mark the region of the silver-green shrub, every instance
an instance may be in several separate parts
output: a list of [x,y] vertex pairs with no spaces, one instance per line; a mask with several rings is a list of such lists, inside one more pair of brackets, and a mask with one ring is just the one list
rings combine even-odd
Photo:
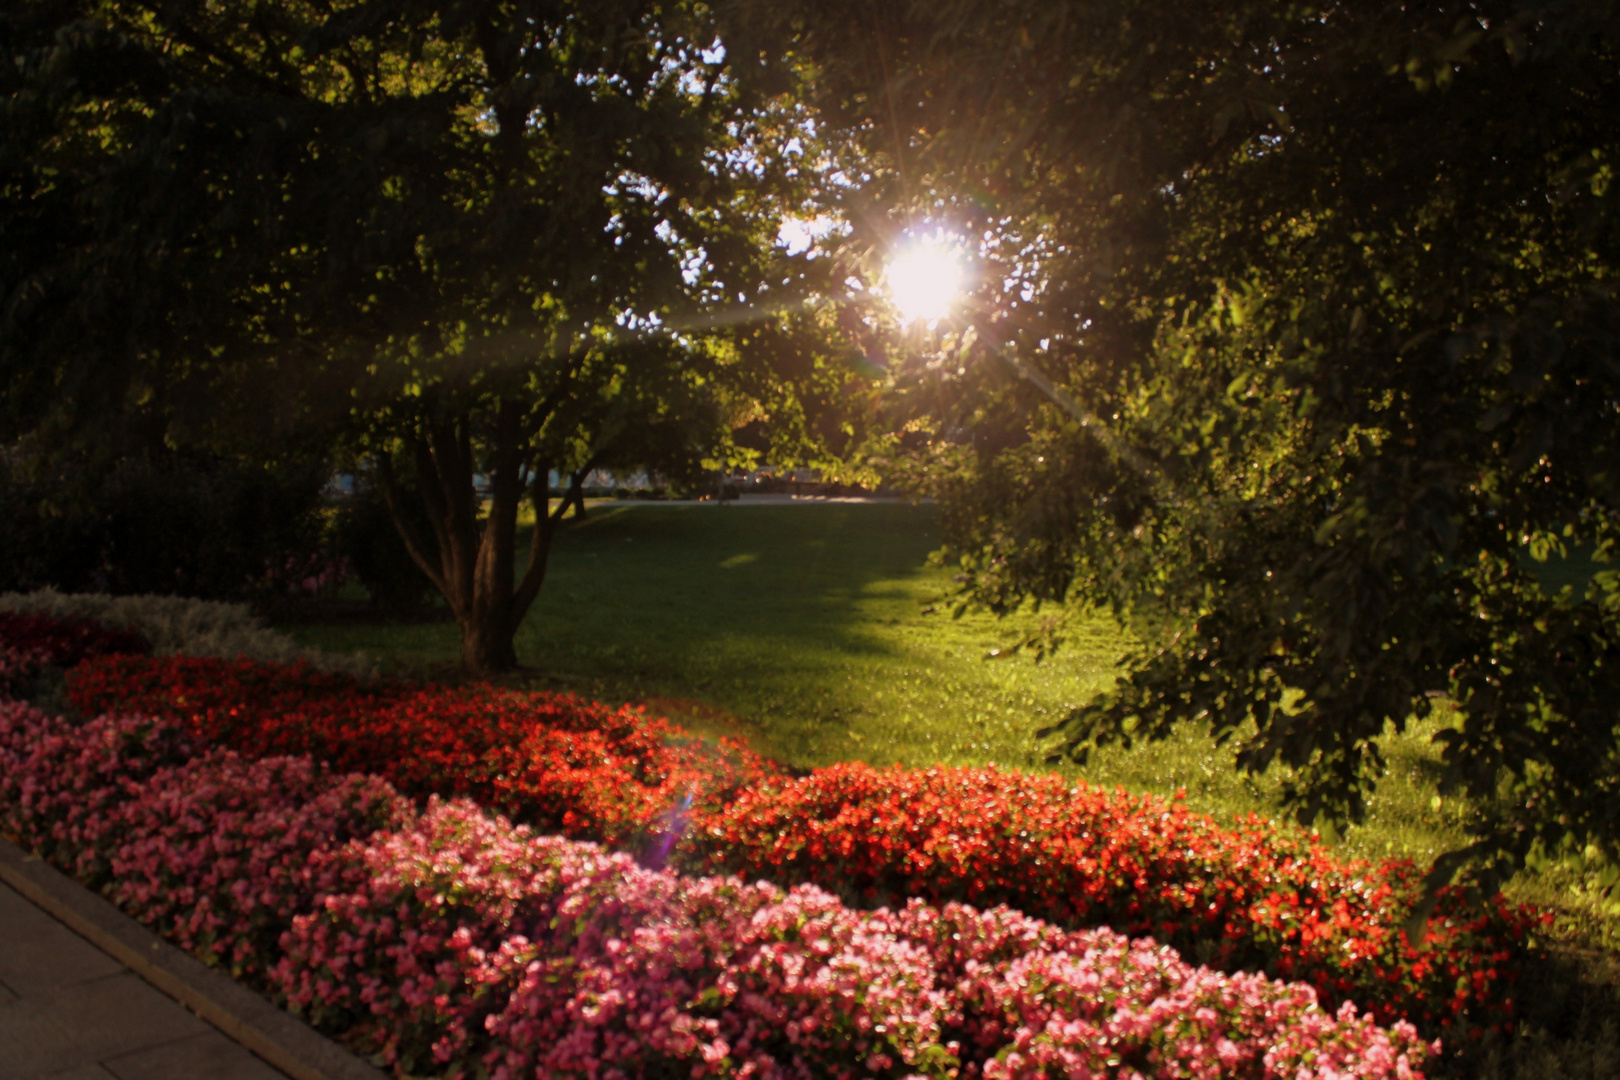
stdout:
[[154,595],[118,596],[99,593],[62,593],[48,587],[29,593],[0,593],[0,611],[60,618],[69,617],[91,620],[105,626],[133,630],[147,638],[156,654],[235,658],[284,663],[303,660],[323,670],[371,678],[376,672],[375,662],[363,655],[341,656],[301,647],[287,636],[265,626],[244,604]]

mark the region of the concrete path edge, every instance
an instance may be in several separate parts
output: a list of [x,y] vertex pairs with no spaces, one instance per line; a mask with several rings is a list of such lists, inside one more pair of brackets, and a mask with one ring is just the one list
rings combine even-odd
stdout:
[[219,971],[210,968],[157,935],[81,884],[6,840],[0,838],[0,880],[226,1035],[294,1080],[384,1080],[386,1074],[313,1030],[306,1024]]

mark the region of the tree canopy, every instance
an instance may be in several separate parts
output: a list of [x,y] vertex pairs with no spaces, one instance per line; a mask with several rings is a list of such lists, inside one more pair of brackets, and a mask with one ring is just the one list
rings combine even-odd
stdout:
[[[805,183],[770,68],[756,48],[722,43],[714,10],[682,0],[249,3],[30,0],[0,16],[5,49],[0,290],[0,359],[8,385],[6,435],[39,445],[110,444],[109,431],[134,416],[173,444],[334,438],[377,473],[416,561],[445,595],[463,628],[465,664],[478,671],[513,665],[512,634],[541,585],[553,522],[548,483],[553,470],[577,480],[603,460],[682,465],[727,447],[730,433],[794,378],[839,380],[817,356],[770,334],[772,306],[790,305],[808,265],[773,246],[782,209]],[[514,572],[518,507],[530,498],[536,522],[525,571]],[[431,530],[419,532],[398,501],[422,498]]]
[[1435,881],[1472,861],[1488,884],[1527,859],[1595,841],[1614,853],[1620,826],[1620,575],[1604,569],[1584,592],[1543,590],[1534,560],[1569,552],[1607,559],[1620,524],[1615,193],[1620,22],[1612,5],[1524,2],[1407,4],[1170,4],[1153,1],[805,5],[769,16],[811,65],[818,112],[864,149],[870,180],[859,196],[883,216],[853,215],[847,258],[877,260],[905,229],[950,229],[976,258],[978,286],[958,317],[895,337],[895,399],[909,433],[897,446],[945,505],[969,597],[1002,611],[1031,601],[1104,605],[1157,627],[1112,692],[1077,710],[1057,734],[1065,754],[1201,723],[1249,769],[1291,766],[1287,798],[1302,821],[1359,819],[1385,765],[1379,740],[1449,700],[1457,709],[1440,729],[1444,790],[1469,794],[1477,843],[1437,864]]
[[[1,14],[5,122],[0,127],[0,344],[7,439],[106,441],[108,416],[158,416],[168,440],[239,438],[261,429],[341,432],[393,496],[425,499],[432,535],[402,530],[463,621],[469,668],[511,664],[511,633],[539,586],[551,524],[548,472],[719,444],[768,415],[808,443],[825,412],[845,448],[860,443],[853,388],[885,361],[895,432],[871,463],[915,475],[942,499],[969,597],[1002,611],[1031,602],[1099,604],[1156,628],[1113,692],[1077,711],[1058,733],[1066,754],[1202,722],[1249,769],[1290,766],[1289,800],[1302,821],[1358,819],[1384,767],[1380,739],[1450,702],[1440,733],[1446,789],[1469,794],[1477,844],[1437,866],[1437,880],[1472,859],[1489,881],[1531,857],[1619,835],[1620,574],[1601,570],[1584,591],[1543,589],[1534,560],[1570,552],[1606,561],[1619,524],[1614,197],[1619,16],[1611,3],[1526,0],[1409,4],[996,0],[896,4],[491,0],[335,4],[30,0]],[[971,302],[931,327],[901,327],[875,298],[880,263],[907,233],[953,233],[975,264]],[[783,213],[835,220],[831,259],[791,258],[774,240]],[[527,495],[537,518],[528,573],[513,571],[518,504]],[[484,513],[473,478],[494,490]]]

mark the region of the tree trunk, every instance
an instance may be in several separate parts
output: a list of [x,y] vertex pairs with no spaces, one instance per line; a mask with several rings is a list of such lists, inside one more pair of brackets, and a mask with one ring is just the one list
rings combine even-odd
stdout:
[[[514,635],[538,593],[545,574],[554,528],[579,488],[576,479],[555,512],[550,507],[547,463],[526,460],[529,434],[523,430],[521,410],[503,401],[497,408],[495,431],[487,468],[491,499],[488,514],[480,518],[480,500],[474,485],[476,467],[466,417],[421,424],[408,440],[415,457],[417,483],[432,526],[431,537],[416,536],[402,511],[402,495],[391,454],[378,455],[378,477],[390,512],[412,558],[445,597],[461,629],[463,670],[472,675],[496,674],[517,667]],[[517,580],[515,565],[517,510],[526,491],[534,505],[535,523],[523,578]]]
[[471,674],[486,674],[512,670],[517,666],[514,639],[515,629],[506,629],[494,620],[461,621],[461,661],[463,670]]

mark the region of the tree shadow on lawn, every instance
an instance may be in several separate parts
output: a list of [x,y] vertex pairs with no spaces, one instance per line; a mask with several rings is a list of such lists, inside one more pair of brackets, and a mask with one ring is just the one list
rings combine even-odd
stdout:
[[1545,957],[1529,962],[1515,996],[1518,1029],[1508,1038],[1493,1034],[1477,1039],[1446,1032],[1446,1053],[1426,1071],[1433,1077],[1483,1080],[1607,1080],[1620,1075],[1620,961],[1614,953],[1573,942],[1553,942]]
[[670,699],[691,705],[672,710],[707,727],[706,709],[729,713],[722,730],[746,724],[755,740],[768,730],[771,743],[826,739],[828,731],[784,731],[788,727],[846,726],[861,712],[869,686],[902,660],[907,627],[922,627],[922,603],[945,587],[943,576],[926,566],[927,554],[940,543],[932,508],[899,504],[833,504],[821,506],[635,506],[599,511],[558,536],[545,589],[517,638],[519,656],[556,685],[612,700]]
[[[1124,640],[1110,621],[1084,622],[1065,651],[1038,666],[1025,657],[985,664],[985,653],[1033,626],[1033,617],[1015,616],[1004,623],[985,613],[952,620],[948,604],[933,604],[952,587],[947,572],[927,563],[941,539],[935,508],[901,503],[823,503],[768,506],[639,504],[594,510],[585,521],[569,521],[556,539],[545,587],[515,641],[523,670],[502,681],[534,689],[566,690],[609,703],[672,699],[720,708],[753,728],[741,731],[761,752],[800,767],[857,759],[877,764],[1000,764],[1038,767],[1043,756],[1032,732],[1057,720],[1111,681]],[[384,673],[455,682],[459,634],[454,624],[374,625],[335,622],[285,626],[300,643],[339,653],[361,651],[380,658]],[[708,734],[733,733],[724,726],[711,732],[697,709],[674,718]]]

